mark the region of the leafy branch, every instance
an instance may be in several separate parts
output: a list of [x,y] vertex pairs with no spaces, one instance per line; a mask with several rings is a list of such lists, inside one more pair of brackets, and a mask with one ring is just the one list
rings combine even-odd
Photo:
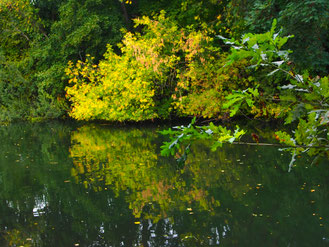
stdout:
[[182,145],[186,145],[189,146],[193,141],[202,139],[206,139],[213,142],[211,148],[214,152],[218,147],[222,147],[223,143],[233,143],[239,140],[246,133],[244,130],[240,130],[238,124],[234,130],[234,131],[227,129],[226,127],[213,125],[212,121],[208,126],[195,126],[196,118],[193,118],[192,122],[187,126],[176,126],[167,130],[159,131],[163,135],[167,135],[171,138],[169,142],[165,142],[161,147],[161,154],[165,156],[174,155],[179,150]]
[[[290,171],[298,155],[306,153],[310,156],[315,157],[314,162],[323,157],[329,158],[329,134],[328,130],[329,122],[329,78],[317,76],[313,78],[310,77],[307,71],[301,75],[295,72],[289,65],[291,62],[289,58],[290,50],[281,50],[282,46],[293,36],[280,37],[281,31],[275,33],[276,25],[275,19],[269,32],[261,34],[245,34],[240,41],[230,40],[218,35],[217,37],[223,40],[225,44],[231,46],[231,52],[228,58],[227,65],[247,58],[253,65],[249,66],[249,69],[267,68],[266,74],[269,78],[279,72],[281,72],[286,75],[286,80],[283,84],[278,86],[279,94],[272,107],[277,107],[280,111],[277,117],[285,117],[285,124],[290,124],[294,127],[296,121],[297,127],[290,134],[284,131],[277,131],[274,136],[282,145],[281,150],[290,152],[292,157],[289,167]],[[190,125],[186,127],[183,126],[177,127],[175,131],[170,129],[161,133],[171,136],[171,141],[166,143],[162,146],[162,155],[174,154],[182,143],[196,139],[208,139],[214,141],[212,148],[215,151],[217,147],[221,147],[223,143],[228,143],[243,144],[240,142],[234,142],[247,132],[238,128],[233,132],[221,126],[216,126],[212,123],[208,126],[194,127],[195,118]],[[230,118],[240,113],[242,108],[247,108],[250,113],[256,108],[255,102],[262,102],[267,99],[274,99],[275,97],[268,92],[264,86],[259,85],[254,88],[233,91],[226,96],[225,101],[222,108],[230,111]],[[261,87],[262,93],[258,92]],[[273,70],[268,73],[269,68]]]

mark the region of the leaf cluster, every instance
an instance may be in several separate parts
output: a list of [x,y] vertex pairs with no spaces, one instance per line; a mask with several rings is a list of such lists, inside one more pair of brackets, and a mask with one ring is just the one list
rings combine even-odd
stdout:
[[222,147],[223,143],[232,143],[239,140],[246,132],[244,130],[240,130],[239,126],[236,126],[235,130],[233,131],[222,126],[217,126],[212,123],[207,126],[195,126],[196,117],[191,122],[188,126],[177,126],[172,129],[164,130],[159,133],[170,136],[170,142],[164,142],[164,145],[160,147],[162,148],[161,154],[165,156],[173,155],[177,153],[181,147],[181,146],[185,146],[189,147],[190,143],[198,139],[203,139],[211,141],[213,143],[211,148],[214,152],[218,147]]

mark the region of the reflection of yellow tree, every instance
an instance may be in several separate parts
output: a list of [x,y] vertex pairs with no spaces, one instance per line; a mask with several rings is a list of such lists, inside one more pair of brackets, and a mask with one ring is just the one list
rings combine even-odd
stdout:
[[216,153],[216,158],[209,160],[209,153],[202,143],[198,148],[198,153],[192,152],[184,166],[179,168],[174,164],[168,164],[168,160],[159,159],[157,155],[156,136],[155,131],[137,129],[103,128],[95,126],[84,126],[73,133],[70,153],[74,163],[72,174],[75,178],[77,183],[82,183],[88,188],[92,187],[96,191],[111,189],[118,195],[124,190],[126,199],[136,217],[150,218],[156,221],[162,218],[167,217],[171,210],[191,210],[211,211],[220,205],[219,200],[208,192],[213,188],[223,187],[230,191],[234,198],[240,197],[251,188],[246,185],[247,181],[241,182],[242,178],[249,177],[241,175],[244,171],[243,166],[234,164],[226,158],[225,150]]
[[[33,218],[26,218],[24,224],[23,222],[21,226],[18,222],[18,225],[17,223],[14,229],[10,229],[5,230],[3,235],[6,243],[5,247],[6,246],[22,246],[26,247],[37,246],[41,246],[43,242],[42,238],[40,236],[44,235],[47,228],[47,222],[40,218],[37,219]],[[27,224],[25,226],[25,223],[29,223]]]
[[24,246],[28,247],[32,246],[32,244],[31,239],[27,238],[28,236],[27,234],[23,232],[16,229],[9,231],[6,232],[5,238],[8,243],[9,246]]
[[[129,189],[136,190],[143,184],[150,184],[148,177],[144,173],[151,167],[155,165],[157,160],[157,156],[155,150],[155,144],[151,144],[152,132],[148,133],[135,129],[107,129],[97,128],[93,126],[86,126],[81,128],[72,135],[72,147],[69,152],[73,158],[74,164],[74,168],[72,168],[72,174],[75,178],[77,182],[82,182],[87,186],[91,186],[95,190],[101,190],[109,187],[118,193],[123,190]],[[144,180],[142,184],[140,180],[142,177]]]

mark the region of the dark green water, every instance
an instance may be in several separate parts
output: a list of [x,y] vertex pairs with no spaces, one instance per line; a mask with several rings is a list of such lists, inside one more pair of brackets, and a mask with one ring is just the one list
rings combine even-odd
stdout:
[[227,146],[214,153],[210,151],[206,143],[198,143],[192,147],[192,152],[184,166],[177,165],[174,160],[159,156],[159,147],[161,139],[157,132],[161,127],[112,127],[104,125],[91,125],[79,126],[58,122],[38,124],[16,124],[0,127],[0,246],[189,246],[329,246],[329,168],[328,163],[310,167],[306,161],[299,161],[299,165],[288,174],[289,155],[283,155],[274,147]]

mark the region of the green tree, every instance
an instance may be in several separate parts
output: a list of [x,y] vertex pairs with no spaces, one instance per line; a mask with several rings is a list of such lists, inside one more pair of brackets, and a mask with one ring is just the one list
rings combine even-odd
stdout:
[[325,76],[329,67],[329,49],[328,45],[329,41],[329,2],[325,0],[297,0],[292,1],[282,0],[278,1],[268,0],[265,1],[253,0],[244,5],[246,9],[245,14],[245,24],[247,31],[255,33],[260,33],[269,29],[274,18],[278,19],[278,25],[283,27],[283,35],[293,35],[297,38],[288,42],[287,47],[295,52],[290,57],[296,64],[296,68],[301,69],[310,69],[316,73],[320,73]]
[[1,87],[2,120],[8,120],[18,118],[54,118],[62,116],[67,109],[67,105],[64,95],[64,89],[67,83],[67,78],[65,74],[65,68],[69,60],[77,61],[79,59],[84,59],[87,53],[91,54],[99,60],[106,50],[106,44],[110,43],[114,45],[121,39],[121,28],[125,26],[120,8],[120,2],[116,0],[90,1],[76,1],[72,0],[62,1],[27,1],[23,0],[17,1],[7,0],[0,3],[0,11],[1,19],[0,23],[1,39],[0,49],[2,53],[1,65],[3,68],[0,79]]
[[[242,59],[247,59],[255,65],[249,67],[259,70],[271,78],[280,73],[284,74],[286,78],[283,84],[276,84],[274,78],[269,88],[267,85],[260,84],[253,88],[246,88],[232,91],[226,98],[226,102],[222,108],[229,109],[231,118],[245,109],[251,115],[280,118],[285,118],[285,124],[291,124],[294,129],[290,134],[284,131],[277,131],[275,136],[277,140],[286,145],[284,149],[292,153],[292,159],[289,165],[290,171],[298,155],[306,153],[317,160],[320,158],[328,159],[329,143],[328,125],[329,121],[329,82],[328,77],[311,77],[307,71],[302,75],[297,73],[290,65],[289,55],[290,51],[286,50],[282,50],[282,46],[292,37],[280,37],[280,31],[276,33],[276,21],[274,21],[271,30],[263,34],[245,34],[240,41],[228,40],[222,37],[225,43],[232,45],[231,53],[228,57],[229,63],[233,63]],[[214,142],[213,147],[216,148],[224,143],[231,143],[243,133],[236,129],[234,133],[220,126],[211,125],[195,128],[192,123],[187,127],[181,127],[174,131],[170,130],[163,132],[172,136],[171,141],[163,145],[163,154],[174,154],[181,143],[185,144],[194,138],[200,139],[210,139]],[[272,94],[273,87],[277,87],[277,91],[275,95]]]
[[30,75],[34,73],[33,62],[30,52],[36,38],[43,35],[41,22],[36,13],[36,10],[31,6],[29,1],[22,0],[16,1],[7,0],[1,1],[0,6],[0,57],[0,120],[8,121],[14,119],[27,117],[31,114],[31,110],[35,105],[34,99],[36,88],[30,79]]

